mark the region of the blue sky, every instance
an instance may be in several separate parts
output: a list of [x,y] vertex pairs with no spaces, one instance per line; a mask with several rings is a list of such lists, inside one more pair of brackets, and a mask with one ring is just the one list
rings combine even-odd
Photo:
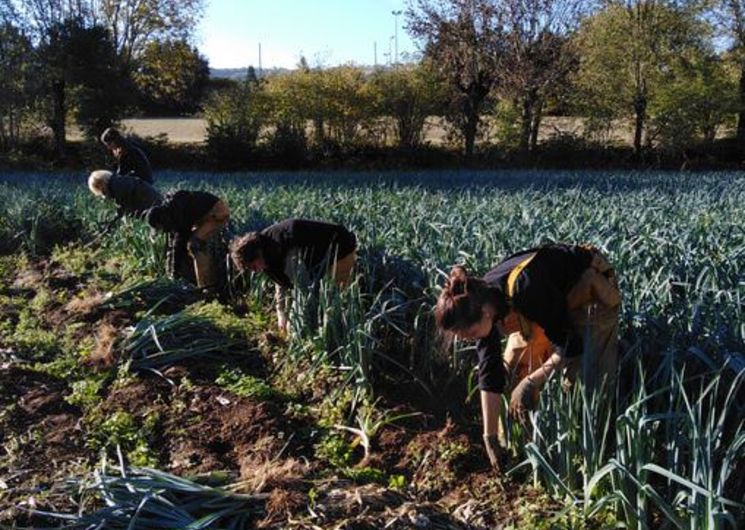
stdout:
[[[258,47],[261,42],[263,67],[295,67],[302,53],[312,65],[332,66],[352,62],[358,64],[374,64],[374,42],[377,42],[377,59],[379,64],[386,62],[389,49],[395,54],[394,34],[395,20],[392,10],[405,10],[405,0],[208,0],[205,16],[200,26],[197,42],[199,49],[208,59],[212,68],[237,68],[251,65],[258,66]],[[402,14],[398,18],[398,48],[401,61],[404,53],[417,51],[415,45],[403,29],[404,18]]]

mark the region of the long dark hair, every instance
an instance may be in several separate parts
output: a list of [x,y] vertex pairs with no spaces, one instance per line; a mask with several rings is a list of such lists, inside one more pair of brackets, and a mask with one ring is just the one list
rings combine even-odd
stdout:
[[249,263],[263,255],[263,250],[264,244],[260,232],[250,232],[234,239],[229,246],[230,255],[238,270],[242,271],[246,269]]
[[438,326],[445,331],[451,331],[468,328],[480,321],[483,316],[483,309],[486,304],[494,305],[498,315],[506,313],[506,304],[495,288],[490,286],[481,278],[469,276],[464,266],[457,266],[452,269],[440,295],[435,310],[435,318]]

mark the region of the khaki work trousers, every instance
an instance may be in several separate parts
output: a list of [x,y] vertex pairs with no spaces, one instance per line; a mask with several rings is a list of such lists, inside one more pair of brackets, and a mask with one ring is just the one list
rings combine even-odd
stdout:
[[218,200],[212,208],[201,218],[196,222],[192,229],[192,237],[200,240],[201,244],[199,250],[191,253],[194,261],[195,274],[198,287],[203,288],[211,287],[215,285],[217,281],[217,267],[212,256],[207,248],[206,242],[228,223],[230,216],[230,212],[226,202],[222,200]]
[[[581,375],[588,397],[602,388],[606,392],[613,392],[618,362],[618,320],[621,296],[613,269],[603,255],[596,250],[591,264],[568,294],[567,301],[573,331],[583,337],[583,351],[581,356],[565,360],[563,385],[570,386],[576,379],[577,375]],[[509,379],[513,387],[547,361],[555,349],[540,326],[515,313],[511,313],[504,321],[508,336],[503,358]],[[500,440],[505,441],[505,427],[500,420],[499,433]],[[533,402],[537,404],[540,390],[536,388]]]
[[[344,288],[348,286],[351,280],[357,259],[357,254],[355,250],[336,260],[332,267],[330,267],[328,273],[339,287]],[[277,316],[281,328],[287,323],[287,302],[285,290],[277,284],[275,287],[275,300]],[[292,269],[288,275],[295,279],[300,278],[308,279],[308,273],[297,256],[291,256],[287,258],[292,262]],[[297,269],[302,266],[302,270]]]

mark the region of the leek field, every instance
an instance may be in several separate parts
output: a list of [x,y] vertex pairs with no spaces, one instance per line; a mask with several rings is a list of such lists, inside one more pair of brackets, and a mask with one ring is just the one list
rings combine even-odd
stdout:
[[[0,528],[151,529],[329,528],[538,529],[622,528],[637,529],[745,529],[745,175],[739,173],[428,172],[388,173],[278,173],[216,174],[162,172],[155,177],[158,189],[206,189],[226,199],[232,210],[230,232],[237,234],[292,216],[339,221],[357,233],[360,257],[354,283],[344,291],[323,283],[317,296],[293,292],[289,337],[277,335],[270,283],[262,278],[229,274],[230,290],[219,300],[164,277],[164,237],[152,237],[144,222],[127,219],[106,232],[114,207],[88,193],[84,174],[5,173],[0,181]],[[549,382],[528,427],[510,424],[510,461],[500,474],[490,469],[482,445],[472,343],[449,341],[435,331],[432,308],[449,267],[458,262],[481,274],[511,252],[550,241],[592,243],[603,249],[619,274],[622,292],[620,385],[613,395],[586,396],[579,385],[564,393],[558,378]]]

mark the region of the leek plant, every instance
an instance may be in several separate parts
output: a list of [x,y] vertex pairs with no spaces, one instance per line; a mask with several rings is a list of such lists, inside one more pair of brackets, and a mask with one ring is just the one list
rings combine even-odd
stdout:
[[99,528],[128,530],[179,529],[198,530],[219,528],[227,530],[235,530],[252,527],[253,523],[262,513],[267,494],[246,495],[232,492],[225,488],[209,486],[154,469],[122,466],[116,469],[103,464],[92,476],[70,480],[70,485],[78,490],[84,499],[95,500],[94,507],[102,500],[104,507],[88,511],[84,501],[80,514],[40,512],[36,513],[61,521],[61,528],[87,530]]

